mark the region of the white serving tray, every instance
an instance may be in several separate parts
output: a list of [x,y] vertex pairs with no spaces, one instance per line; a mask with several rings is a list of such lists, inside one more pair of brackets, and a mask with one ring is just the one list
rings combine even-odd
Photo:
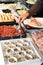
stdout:
[[[40,65],[41,63],[41,57],[33,45],[31,41],[31,45],[35,51],[35,52],[38,56],[40,58],[33,60],[28,60],[21,62],[17,62],[13,64],[6,64],[7,65]],[[3,54],[1,46],[2,43],[9,41],[17,41],[17,39],[9,39],[11,40],[6,40],[0,41],[0,65],[5,65],[5,61],[4,62]],[[26,39],[30,39],[31,40],[30,38],[26,38]],[[24,38],[23,37],[23,39],[24,39]],[[19,38],[19,40],[20,40],[20,39]]]

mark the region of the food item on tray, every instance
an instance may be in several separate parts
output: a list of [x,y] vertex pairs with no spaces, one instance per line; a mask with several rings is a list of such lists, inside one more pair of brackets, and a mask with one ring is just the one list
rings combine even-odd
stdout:
[[9,53],[10,53],[14,52],[10,49],[7,49],[8,54]]
[[14,5],[16,9],[21,9],[22,7],[22,5],[18,3],[15,3]]
[[16,47],[14,50],[14,51],[18,52],[19,51]]
[[14,63],[18,60],[15,58],[10,58],[9,61],[10,63]]
[[31,24],[32,25],[37,26],[41,26],[43,25],[34,18],[33,19],[32,18],[30,22]]
[[29,45],[27,48],[27,49],[32,50],[34,49]]
[[4,59],[7,60],[11,57],[8,55],[4,55]]
[[25,40],[23,41],[28,43],[30,40],[27,39],[23,39]]
[[4,9],[8,9],[13,10],[20,8],[19,9],[22,7],[21,4],[15,3],[12,4],[12,3],[8,4],[0,4],[0,10]]
[[24,57],[28,60],[31,60],[32,58],[32,56],[31,55],[27,55]]
[[15,48],[15,45],[10,45],[10,48]]
[[19,9],[21,10],[17,10],[18,14],[21,15],[22,15],[22,14],[27,12],[27,10],[23,9]]
[[8,5],[8,9],[11,10],[15,10],[17,8],[13,5]]
[[11,10],[20,9],[24,6],[18,3],[14,3],[12,4],[6,4],[4,5],[8,7],[7,8]]
[[10,42],[15,45],[16,45],[16,42]]
[[31,32],[31,36],[34,42],[37,46],[43,55],[43,31],[36,31],[32,33]]
[[26,53],[29,54],[33,54],[33,51],[31,50],[27,50]]
[[14,57],[18,58],[18,56],[14,51],[13,55]]
[[29,52],[27,51],[28,54],[32,54],[32,52],[30,50]]
[[[31,42],[31,40],[26,38],[27,39],[18,39],[9,41],[9,40],[2,43],[3,54],[4,56],[5,61],[9,62],[10,63],[20,62],[28,60],[39,59],[39,54],[38,56],[34,49],[32,45],[30,45],[32,44],[28,42]],[[21,45],[22,43],[22,46],[17,46],[15,45],[19,42]],[[23,46],[24,42],[26,42],[29,44],[25,46]],[[4,48],[4,46],[7,46],[7,48]],[[6,43],[8,43],[9,42],[8,46]],[[13,41],[14,44],[12,44]],[[11,47],[10,48],[10,46],[11,46]],[[15,47],[14,48],[14,46],[15,46]],[[4,50],[5,50],[5,51],[4,52]]]
[[28,49],[25,47],[21,47],[21,50],[26,51]]
[[24,57],[20,57],[19,59],[18,57],[18,62],[20,62],[25,61]]
[[19,46],[18,48],[17,46],[14,50],[14,52],[19,52],[20,50]]
[[26,2],[32,4],[36,4],[34,3],[38,0],[27,0]]
[[4,13],[0,14],[0,22],[14,22],[14,16],[10,13]]
[[6,52],[7,47],[5,44],[2,48],[4,52],[5,50]]
[[[21,39],[17,41],[18,43],[23,43],[25,41]],[[21,45],[22,45],[23,44],[21,44]]]
[[0,5],[0,10],[7,9],[12,9],[10,10],[15,9],[14,2],[13,4],[11,3],[8,4],[2,3]]
[[33,59],[37,59],[39,57],[37,55],[33,55]]
[[25,42],[24,41],[23,46],[28,46],[28,44],[29,43]]
[[21,47],[23,45],[21,43],[17,42],[16,45],[17,47]]
[[7,6],[3,3],[1,3],[0,6],[0,10],[5,9],[7,9]]
[[25,56],[26,54],[26,52],[25,51],[21,51],[18,53],[22,56]]
[[43,28],[43,18],[32,18],[24,20],[24,24],[26,27],[27,28]]
[[17,28],[18,27],[13,26],[9,26],[11,25],[7,26],[6,25],[4,26],[0,26],[0,37],[8,37],[15,36],[19,36],[23,34],[24,34],[24,31],[21,27],[19,32]]
[[9,42],[5,42],[6,45],[12,44]]

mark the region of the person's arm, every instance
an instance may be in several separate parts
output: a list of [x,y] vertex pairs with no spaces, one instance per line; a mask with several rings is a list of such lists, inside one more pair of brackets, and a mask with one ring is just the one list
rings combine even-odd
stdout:
[[41,1],[37,1],[36,4],[33,5],[28,12],[24,13],[20,16],[19,17],[18,22],[20,22],[20,23],[24,21],[22,20],[24,20],[28,17],[32,16],[33,15],[40,9],[41,9],[41,8],[43,5],[43,0],[39,0]]
[[43,0],[39,0],[41,1],[37,1],[36,4],[35,4],[30,8],[29,12],[29,16],[35,15],[33,14],[40,10],[43,5]]

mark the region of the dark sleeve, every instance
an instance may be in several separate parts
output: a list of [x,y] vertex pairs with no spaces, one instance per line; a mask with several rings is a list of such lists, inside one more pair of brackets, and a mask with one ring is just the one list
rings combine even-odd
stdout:
[[41,1],[37,1],[36,4],[35,4],[30,8],[29,13],[30,16],[35,15],[33,14],[40,10],[43,5],[43,0],[39,0]]
[[43,6],[43,0],[37,0],[39,1],[35,2],[41,6]]

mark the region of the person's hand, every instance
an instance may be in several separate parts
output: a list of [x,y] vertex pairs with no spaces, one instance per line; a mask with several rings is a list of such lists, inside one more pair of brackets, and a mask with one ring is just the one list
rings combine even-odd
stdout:
[[20,17],[19,15],[18,22],[19,23],[20,23],[24,21],[29,15],[29,13],[27,12],[25,13],[23,13]]

